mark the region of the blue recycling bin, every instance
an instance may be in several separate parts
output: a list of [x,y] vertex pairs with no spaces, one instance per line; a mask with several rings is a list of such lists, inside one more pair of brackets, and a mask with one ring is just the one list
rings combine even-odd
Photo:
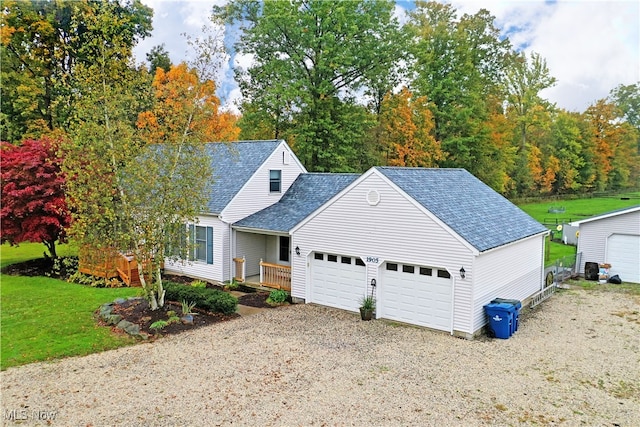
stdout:
[[515,308],[513,305],[505,303],[491,303],[484,306],[485,312],[489,319],[489,326],[495,337],[502,339],[508,339],[512,334]]
[[504,303],[513,305],[515,309],[513,322],[512,329],[512,334],[518,330],[519,324],[519,316],[522,305],[521,301],[516,299],[509,299],[497,298],[493,300],[492,299],[491,303]]

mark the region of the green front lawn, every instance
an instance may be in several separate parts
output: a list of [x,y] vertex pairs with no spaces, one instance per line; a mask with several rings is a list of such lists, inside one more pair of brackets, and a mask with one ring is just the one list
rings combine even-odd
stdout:
[[[11,246],[5,243],[5,244],[0,245],[0,268],[19,262],[40,258],[43,258],[45,252],[47,252],[46,247],[40,243],[23,243],[17,246]],[[64,244],[62,245],[57,245],[56,252],[61,257],[77,255],[77,247],[72,244]]]
[[[140,290],[133,288],[121,288],[113,289],[88,287],[44,277],[31,277],[0,275],[0,323],[1,327],[0,346],[0,369],[34,362],[88,354],[132,344],[135,340],[126,335],[114,334],[109,328],[98,326],[93,316],[94,311],[102,304],[120,297],[135,296]],[[16,248],[2,245],[2,266],[35,258],[42,257],[43,245],[23,244]]]

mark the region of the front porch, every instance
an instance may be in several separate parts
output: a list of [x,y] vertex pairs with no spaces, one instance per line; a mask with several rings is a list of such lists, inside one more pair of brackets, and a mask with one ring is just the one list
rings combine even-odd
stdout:
[[291,292],[291,267],[286,265],[267,263],[261,259],[259,264],[260,268],[260,274],[248,276],[246,274],[246,258],[234,258],[234,274],[233,278],[236,282],[246,284],[253,284],[268,288],[277,289],[282,289],[288,292]]

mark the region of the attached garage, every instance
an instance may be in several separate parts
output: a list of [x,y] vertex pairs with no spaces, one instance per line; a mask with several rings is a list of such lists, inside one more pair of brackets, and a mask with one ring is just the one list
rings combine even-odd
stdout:
[[545,227],[463,169],[440,169],[375,167],[352,182],[292,228],[290,232],[296,255],[292,256],[292,297],[299,302],[309,302],[357,312],[363,295],[373,295],[376,300],[376,317],[430,328],[469,338],[480,332],[486,323],[483,305],[498,297],[525,300],[542,288]]
[[611,264],[610,275],[618,275],[623,282],[640,283],[640,205],[610,212],[572,223],[572,225],[579,227],[579,234],[577,251],[582,253],[582,263],[579,271],[584,274],[584,263],[589,262]]
[[364,262],[358,257],[314,252],[311,263],[311,295],[310,302],[351,311],[358,311],[360,301],[367,292],[366,271]]
[[451,331],[453,299],[453,282],[447,270],[415,265],[387,262],[382,267],[381,273],[379,317],[418,325],[440,330]]

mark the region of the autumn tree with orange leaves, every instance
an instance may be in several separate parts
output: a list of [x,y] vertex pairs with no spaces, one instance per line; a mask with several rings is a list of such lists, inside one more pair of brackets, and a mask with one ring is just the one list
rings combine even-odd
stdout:
[[231,141],[238,138],[241,129],[236,125],[237,119],[231,112],[220,112],[220,101],[215,94],[216,87],[215,82],[208,80],[203,81],[199,78],[197,70],[188,67],[187,63],[182,63],[165,72],[162,68],[158,68],[153,82],[153,88],[155,92],[156,102],[153,110],[141,113],[138,118],[137,125],[141,132],[141,138],[148,143],[167,143],[183,140],[206,142]]
[[384,98],[381,106],[380,123],[380,143],[386,150],[386,160],[388,165],[395,166],[422,167],[432,167],[437,166],[437,162],[442,159],[443,155],[440,145],[435,139],[433,134],[434,124],[433,116],[426,97],[414,97],[407,88],[403,88],[397,95],[389,94]]

